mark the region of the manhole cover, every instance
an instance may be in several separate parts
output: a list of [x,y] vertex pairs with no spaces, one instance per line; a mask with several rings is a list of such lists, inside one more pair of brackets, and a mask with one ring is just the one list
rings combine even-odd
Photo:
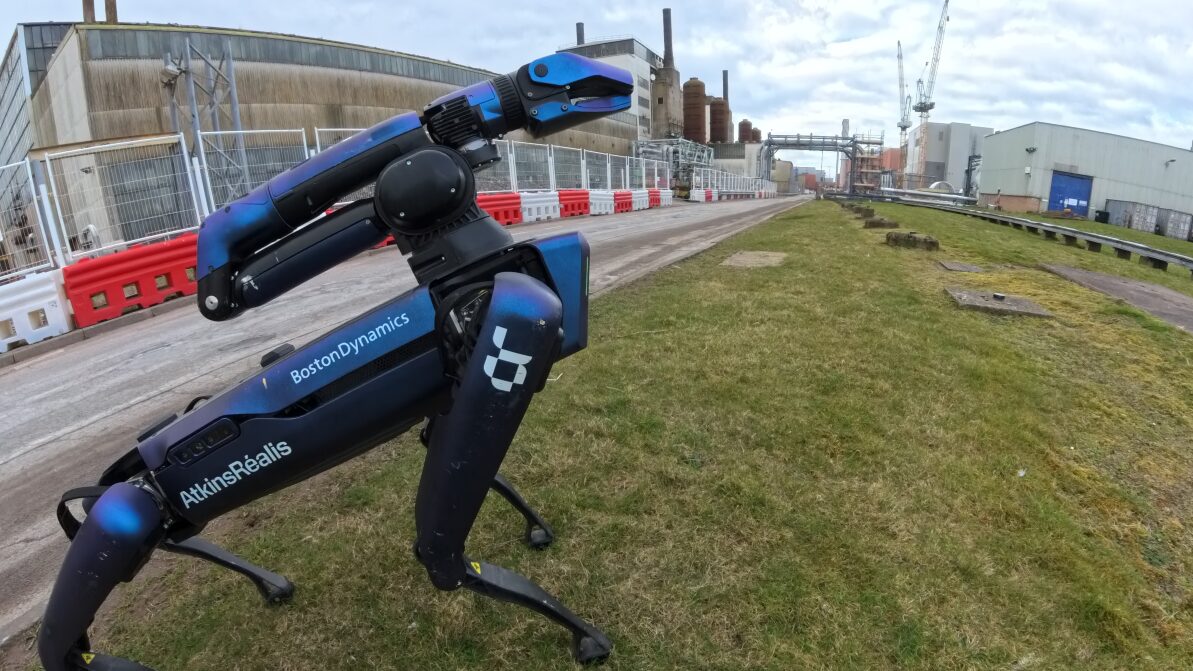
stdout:
[[946,288],[948,293],[962,309],[972,309],[999,314],[1022,315],[1045,317],[1052,317],[1050,313],[1037,304],[1026,298],[960,288]]
[[763,267],[776,266],[780,265],[787,255],[786,253],[755,251],[747,251],[745,252],[737,252],[726,259],[721,265],[737,267]]

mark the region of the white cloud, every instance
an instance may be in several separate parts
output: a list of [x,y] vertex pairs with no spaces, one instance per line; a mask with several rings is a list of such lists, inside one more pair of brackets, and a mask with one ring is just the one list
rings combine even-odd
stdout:
[[[898,137],[895,44],[903,41],[909,89],[913,90],[931,51],[941,0],[747,0],[646,3],[623,0],[566,4],[546,10],[541,3],[395,3],[378,0],[318,1],[206,0],[201,3],[165,4],[148,0],[119,0],[122,20],[239,27],[324,37],[420,54],[498,71],[509,71],[531,58],[574,41],[574,22],[585,21],[587,36],[634,35],[654,50],[662,52],[661,6],[673,6],[677,63],[683,77],[700,76],[713,94],[719,93],[721,68],[731,70],[731,103],[735,120],[747,117],[765,131],[835,133],[845,117],[855,130],[884,132],[892,146]],[[1005,0],[1001,1],[953,0],[936,90],[933,120],[966,122],[1003,129],[1036,120],[1089,127],[1186,147],[1193,137],[1193,3],[1168,0]],[[1,3],[0,26],[22,21],[78,19],[81,0],[44,0],[36,3]],[[818,155],[801,159],[818,166]]]

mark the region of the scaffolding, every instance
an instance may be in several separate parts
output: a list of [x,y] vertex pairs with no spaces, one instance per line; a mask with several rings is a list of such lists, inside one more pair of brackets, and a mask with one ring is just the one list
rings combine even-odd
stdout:
[[671,167],[671,173],[676,186],[691,187],[695,170],[711,168],[714,150],[710,146],[681,138],[670,138],[636,142],[634,149],[636,157],[667,162]]

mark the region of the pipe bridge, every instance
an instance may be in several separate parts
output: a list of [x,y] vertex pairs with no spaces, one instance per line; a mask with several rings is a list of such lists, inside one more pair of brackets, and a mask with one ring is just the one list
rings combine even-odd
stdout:
[[770,180],[772,160],[778,151],[787,149],[805,151],[835,152],[843,155],[849,160],[850,170],[847,191],[853,194],[859,168],[858,157],[875,153],[875,146],[879,155],[884,142],[883,135],[865,135],[861,134],[847,135],[786,134],[781,135],[769,134],[762,144],[762,150],[759,155],[759,175]]

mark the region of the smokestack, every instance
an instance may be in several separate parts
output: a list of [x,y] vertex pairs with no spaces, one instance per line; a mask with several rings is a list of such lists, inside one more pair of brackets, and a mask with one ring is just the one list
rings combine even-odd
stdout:
[[729,102],[728,90],[729,86],[729,74],[727,69],[722,71],[723,79],[723,98],[727,105]]
[[581,45],[585,44],[584,26],[584,22],[576,22],[576,41],[577,45]]
[[83,0],[83,19],[84,23],[96,23],[95,14],[95,9],[94,0]]
[[675,68],[672,37],[671,8],[663,8],[663,15],[664,37],[664,51],[663,64],[665,68]]
[[105,23],[114,24],[118,22],[117,11],[117,5],[116,0],[105,0]]

